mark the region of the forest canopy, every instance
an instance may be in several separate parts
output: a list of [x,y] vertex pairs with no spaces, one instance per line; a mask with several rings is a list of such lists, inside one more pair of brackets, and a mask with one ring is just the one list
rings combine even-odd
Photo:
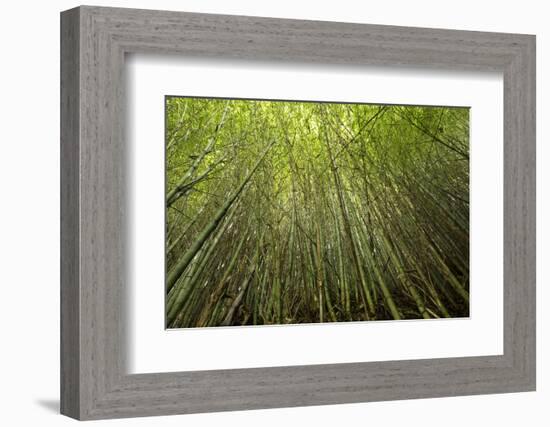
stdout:
[[469,108],[463,108],[174,97],[166,97],[166,325],[170,328],[217,326],[283,324],[374,320],[462,317],[469,315]]

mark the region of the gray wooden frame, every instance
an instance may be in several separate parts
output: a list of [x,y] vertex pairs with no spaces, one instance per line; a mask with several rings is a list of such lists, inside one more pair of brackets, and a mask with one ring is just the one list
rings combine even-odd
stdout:
[[[476,394],[535,390],[535,36],[525,35],[322,22],[82,6],[61,13],[61,413],[79,419],[94,419],[298,406]],[[167,53],[193,56],[293,61],[297,63],[364,64],[428,67],[456,70],[488,70],[504,72],[504,355],[494,356],[397,361],[128,375],[125,369],[125,282],[127,277],[125,208],[126,152],[124,133],[124,57],[129,52]]]

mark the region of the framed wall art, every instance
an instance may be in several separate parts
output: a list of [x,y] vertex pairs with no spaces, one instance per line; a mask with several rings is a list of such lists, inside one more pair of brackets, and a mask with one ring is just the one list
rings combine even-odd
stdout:
[[82,420],[526,391],[535,390],[535,36],[477,32],[82,6],[61,13],[61,413]]

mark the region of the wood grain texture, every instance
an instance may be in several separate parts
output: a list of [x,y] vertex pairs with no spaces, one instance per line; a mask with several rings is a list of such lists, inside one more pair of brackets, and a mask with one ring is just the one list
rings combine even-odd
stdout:
[[60,344],[61,366],[60,375],[61,397],[61,412],[73,417],[78,417],[80,413],[80,389],[79,374],[80,370],[79,341],[80,309],[79,282],[79,166],[79,98],[80,93],[79,68],[79,10],[70,10],[61,21],[61,99],[60,160],[61,166],[61,240],[60,244],[61,252],[61,335]]
[[[62,361],[61,395],[62,413],[78,419],[94,419],[297,406],[535,390],[535,37],[527,35],[474,32],[157,11],[88,7],[62,12],[62,92],[61,96],[62,224]],[[292,62],[296,66],[308,63],[333,64],[355,67],[367,64],[462,70],[484,70],[504,72],[504,355],[496,356],[206,371],[128,375],[126,369],[125,291],[130,275],[127,264],[128,236],[126,219],[127,148],[124,133],[124,55],[128,53],[176,54],[185,56]]]

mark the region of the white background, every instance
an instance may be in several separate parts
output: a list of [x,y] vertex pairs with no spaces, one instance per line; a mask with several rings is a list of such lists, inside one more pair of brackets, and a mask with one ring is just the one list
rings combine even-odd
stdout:
[[[503,209],[502,74],[438,71],[364,67],[351,71],[343,67],[302,66],[298,68],[279,62],[190,60],[185,58],[132,55],[126,61],[128,120],[128,141],[131,164],[129,220],[131,224],[129,299],[130,315],[127,321],[131,331],[129,340],[130,372],[137,373],[356,362],[502,354],[502,290],[503,262],[502,245]],[[165,94],[281,99],[466,106],[470,108],[470,226],[471,261],[470,270],[470,318],[454,319],[332,323],[328,324],[164,330],[164,295],[163,290],[165,246],[164,241],[164,98]],[[217,348],[232,348],[230,352],[211,351],[214,343]]]
[[[0,181],[2,204],[0,211],[0,264],[2,345],[0,360],[3,371],[0,386],[0,419],[4,425],[64,426],[74,422],[58,415],[59,351],[59,78],[59,11],[78,5],[73,1],[28,2],[8,2],[3,5],[1,30],[2,50],[0,105],[1,110]],[[104,424],[126,426],[170,425],[205,426],[254,426],[367,424],[421,426],[441,425],[462,427],[487,423],[500,426],[547,426],[549,421],[550,373],[547,360],[550,337],[548,330],[548,289],[543,286],[548,280],[548,225],[542,219],[549,216],[549,172],[541,166],[550,163],[549,148],[542,143],[550,136],[550,125],[543,120],[550,115],[548,78],[550,67],[548,12],[544,10],[545,2],[538,0],[525,0],[521,2],[465,0],[444,4],[439,1],[414,1],[359,2],[355,0],[333,2],[282,0],[273,1],[217,0],[158,1],[96,1],[104,5],[280,17],[493,31],[537,33],[538,110],[538,267],[538,392],[314,407],[109,421]]]

